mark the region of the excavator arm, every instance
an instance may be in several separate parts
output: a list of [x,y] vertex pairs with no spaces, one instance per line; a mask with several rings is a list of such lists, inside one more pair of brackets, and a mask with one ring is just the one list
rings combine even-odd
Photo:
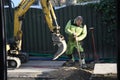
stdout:
[[[55,46],[56,44],[58,47],[58,49],[54,56],[53,60],[55,60],[60,56],[66,51],[67,47],[64,37],[64,35],[63,37],[60,33],[60,27],[57,22],[56,16],[51,3],[50,4],[50,0],[40,0],[40,5],[41,3],[42,9],[46,20],[46,24],[47,23],[50,30],[52,34],[52,40]],[[15,10],[14,15],[14,43],[17,43],[13,46],[15,47],[11,47],[13,51],[14,49],[16,52],[16,54],[19,53],[20,49],[21,51],[22,37],[22,29],[21,31],[22,25],[22,21],[25,14],[33,3],[34,3],[35,0],[22,0],[18,6]],[[55,23],[54,25],[52,24]]]
[[16,47],[16,49],[21,50],[22,38],[22,29],[21,31],[22,25],[22,21],[25,14],[28,10],[31,5],[33,4],[34,0],[22,0],[16,9],[15,8],[14,15],[14,40],[16,44],[17,49]]
[[51,0],[40,0],[40,2],[42,7],[43,13],[44,11],[45,18],[49,28],[52,33],[52,40],[54,44],[58,46],[58,50],[55,54],[53,60],[55,60],[65,52],[67,48],[67,46],[63,35],[60,34],[60,27],[57,22],[57,19],[55,13],[53,9],[53,7],[50,1]]
[[7,51],[8,55],[7,58],[8,64],[8,68],[20,68],[18,67],[22,64],[20,63],[24,63],[27,62],[29,58],[27,57],[29,57],[27,53],[25,53],[21,52],[22,38],[22,29],[21,31],[22,26],[22,22],[24,15],[28,10],[31,5],[33,4],[34,0],[22,0],[18,6],[19,7],[15,8],[14,13],[14,34],[12,39],[10,39],[9,43],[8,41],[7,49],[8,47]]

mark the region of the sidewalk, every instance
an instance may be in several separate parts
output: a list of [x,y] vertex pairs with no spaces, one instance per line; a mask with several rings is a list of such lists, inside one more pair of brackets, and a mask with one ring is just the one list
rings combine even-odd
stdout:
[[[11,70],[13,69],[8,69],[8,80],[18,80],[18,78],[30,78],[28,77],[35,78],[39,78],[37,77],[42,78],[44,78],[42,77],[46,78],[48,77],[44,74],[51,72],[49,71],[53,71],[59,69],[65,61],[46,61],[34,60],[30,60],[30,61],[21,65],[20,68],[16,69]],[[25,79],[21,79],[19,80],[23,80]],[[33,79],[31,80],[35,80],[37,79]]]

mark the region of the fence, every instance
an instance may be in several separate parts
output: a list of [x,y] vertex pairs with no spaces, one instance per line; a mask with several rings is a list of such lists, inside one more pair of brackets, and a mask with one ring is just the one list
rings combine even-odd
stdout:
[[[75,6],[71,6],[65,7],[58,9],[55,10],[55,11],[57,18],[58,24],[60,25],[61,29],[61,34],[64,35],[66,40],[67,40],[67,37],[64,31],[65,26],[68,20],[71,19],[72,19],[79,15],[83,16],[84,21],[85,22],[83,23],[87,25],[88,33],[87,37],[84,41],[84,45],[83,46],[85,50],[86,57],[89,58],[94,58],[94,48],[93,43],[92,32],[89,28],[93,27],[94,29],[93,35],[94,34],[95,45],[96,55],[97,53],[100,58],[116,58],[117,54],[117,36],[117,32],[116,30],[109,32],[108,30],[108,26],[105,26],[102,22],[101,17],[102,15],[96,12],[96,10],[92,7],[88,5],[84,6],[77,5]],[[46,54],[53,54],[56,52],[56,48],[52,43],[51,34],[48,27],[47,26],[46,21],[45,23],[44,15],[41,9],[31,8],[30,8],[28,12],[25,14],[25,18],[23,22],[23,28],[22,26],[23,34],[23,39],[22,50],[25,52],[31,53]],[[8,16],[9,11],[10,10],[6,8],[5,10],[6,14],[6,20],[7,34],[8,40],[11,36],[12,38],[13,30],[13,20],[11,23],[11,18],[9,14]],[[108,39],[108,35],[112,35],[109,37]]]

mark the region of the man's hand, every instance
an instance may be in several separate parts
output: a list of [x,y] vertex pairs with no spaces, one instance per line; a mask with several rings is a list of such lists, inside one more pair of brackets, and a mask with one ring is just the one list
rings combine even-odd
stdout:
[[77,34],[75,33],[73,33],[74,38],[78,37],[77,36]]
[[74,39],[77,41],[79,41],[79,38],[77,37]]
[[76,33],[73,34],[74,40],[79,41],[78,37],[77,37]]
[[73,37],[75,41],[77,37],[76,33],[73,33]]

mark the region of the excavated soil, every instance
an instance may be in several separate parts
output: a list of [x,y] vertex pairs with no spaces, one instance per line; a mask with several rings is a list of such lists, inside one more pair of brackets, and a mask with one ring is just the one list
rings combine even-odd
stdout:
[[53,71],[48,74],[47,73],[47,77],[52,78],[49,80],[117,80],[117,77],[115,76],[108,76],[110,75],[106,76],[94,76],[93,78],[92,71],[93,73],[94,63],[87,64],[87,67],[88,65],[87,69],[82,69],[78,67],[78,65],[71,67],[65,67],[67,66],[62,67],[57,70]]

